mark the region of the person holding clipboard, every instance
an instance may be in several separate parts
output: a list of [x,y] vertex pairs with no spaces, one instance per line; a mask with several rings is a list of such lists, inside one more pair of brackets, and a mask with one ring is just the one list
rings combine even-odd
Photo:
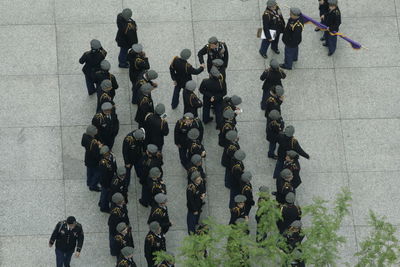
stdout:
[[277,54],[281,53],[278,48],[279,37],[281,32],[283,32],[285,26],[285,22],[282,15],[281,11],[275,0],[267,0],[267,7],[262,17],[263,22],[263,26],[261,36],[262,41],[261,42],[261,46],[259,52],[262,57],[266,59],[267,57],[267,51],[271,43],[271,49]]

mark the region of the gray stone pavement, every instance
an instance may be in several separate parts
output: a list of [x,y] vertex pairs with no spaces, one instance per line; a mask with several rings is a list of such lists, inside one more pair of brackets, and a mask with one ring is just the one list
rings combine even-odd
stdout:
[[[254,175],[254,189],[264,184],[273,187],[272,172],[275,162],[266,158],[265,120],[259,105],[261,93],[259,76],[267,63],[258,54],[259,41],[255,36],[265,5],[264,0],[197,0],[68,0],[2,0],[0,6],[0,80],[1,103],[0,108],[0,177],[1,181],[0,244],[0,266],[54,266],[55,259],[54,250],[47,247],[48,239],[56,223],[72,213],[83,225],[86,239],[80,259],[73,259],[73,266],[113,266],[115,261],[108,253],[107,215],[99,212],[97,205],[99,194],[87,191],[80,138],[95,112],[95,97],[88,97],[78,59],[89,47],[89,41],[94,38],[101,40],[120,86],[116,99],[121,128],[115,147],[118,162],[122,164],[121,150],[123,137],[137,126],[133,121],[134,107],[129,103],[130,91],[127,70],[117,68],[118,49],[114,40],[116,14],[126,7],[132,8],[139,28],[139,38],[149,56],[152,68],[159,72],[159,89],[154,94],[155,101],[166,104],[171,130],[182,113],[182,104],[175,112],[169,109],[173,86],[168,73],[169,61],[185,47],[197,52],[212,34],[227,43],[230,53],[229,69],[227,73],[228,93],[242,95],[244,112],[239,118],[240,142],[247,154],[245,165]],[[339,2],[343,17],[342,32],[366,46],[368,50],[355,51],[344,41],[338,39],[338,49],[333,57],[327,57],[327,51],[319,42],[320,33],[314,33],[312,24],[305,27],[299,61],[284,82],[286,100],[282,107],[285,120],[296,127],[296,135],[304,148],[311,156],[311,160],[301,160],[303,184],[299,187],[298,200],[301,205],[309,204],[315,195],[330,200],[342,186],[349,186],[353,193],[352,212],[345,220],[341,232],[348,240],[341,249],[342,261],[355,262],[353,255],[362,237],[367,236],[366,216],[370,208],[382,215],[386,215],[393,224],[400,226],[400,215],[396,204],[400,200],[398,189],[400,137],[399,133],[400,94],[397,89],[400,78],[399,30],[400,0],[384,0],[378,5],[372,0],[343,1]],[[168,249],[175,251],[186,234],[185,180],[184,171],[177,160],[178,154],[170,133],[165,148],[165,179],[168,191],[170,212],[174,225],[166,236]],[[217,144],[217,133],[212,124],[206,127],[205,146],[207,151],[206,170],[209,176],[208,197],[204,214],[214,216],[222,223],[228,222],[228,191],[223,186],[223,168],[218,164],[222,151]],[[129,193],[129,214],[133,224],[138,266],[144,266],[143,243],[147,230],[146,221],[149,211],[138,205],[139,184],[135,179]],[[279,1],[287,19],[288,11],[283,5],[298,5],[305,14],[318,18],[317,0],[296,1]],[[195,55],[189,61],[198,66]],[[205,77],[204,73],[197,78],[198,83]],[[282,55],[269,57],[283,60]]]

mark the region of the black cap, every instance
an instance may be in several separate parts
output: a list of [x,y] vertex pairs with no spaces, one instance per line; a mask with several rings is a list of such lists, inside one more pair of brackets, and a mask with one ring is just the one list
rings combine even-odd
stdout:
[[76,220],[74,216],[69,216],[66,221],[67,221],[67,224],[72,224],[76,223]]

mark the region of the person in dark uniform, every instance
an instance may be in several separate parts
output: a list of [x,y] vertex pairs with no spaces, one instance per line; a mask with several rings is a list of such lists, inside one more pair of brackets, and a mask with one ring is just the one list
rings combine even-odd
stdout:
[[[283,233],[283,237],[286,239],[286,243],[288,247],[288,253],[293,253],[293,252],[301,243],[304,238],[304,235],[301,229],[302,227],[302,222],[299,220],[295,220],[297,221],[292,222],[289,228]],[[303,260],[299,259],[298,259],[291,263],[291,267],[305,267],[305,264]],[[301,254],[301,250],[298,249],[299,254]]]
[[126,204],[125,204],[123,195],[120,193],[115,193],[111,198],[112,203],[113,206],[110,212],[110,215],[108,220],[109,234],[109,238],[110,254],[113,256],[117,256],[116,251],[117,243],[116,243],[114,238],[118,233],[117,229],[117,225],[122,222],[124,222],[128,227],[130,224],[127,208]]
[[203,47],[198,53],[198,57],[200,64],[204,64],[204,55],[208,54],[207,55],[207,70],[209,73],[212,67],[212,61],[215,59],[219,59],[223,60],[223,68],[226,69],[228,65],[229,56],[228,49],[225,43],[220,41],[214,36],[209,38],[208,43],[208,44]]
[[279,134],[278,139],[278,145],[279,143],[278,152],[278,159],[275,168],[273,176],[276,179],[283,168],[285,156],[287,151],[292,150],[296,151],[299,155],[305,158],[310,159],[310,157],[302,148],[296,138],[293,137],[295,130],[293,126],[289,125],[284,129],[283,134]]
[[220,72],[215,68],[217,67],[212,67],[210,71],[210,78],[204,79],[200,85],[199,90],[203,95],[203,122],[206,124],[211,121],[212,121],[213,117],[210,117],[210,110],[212,104],[215,110],[217,128],[221,127],[222,120],[222,105],[223,97],[227,94],[227,90],[226,85]]
[[195,119],[192,113],[185,113],[183,117],[177,121],[175,126],[174,133],[174,140],[175,144],[178,148],[179,153],[180,161],[182,165],[185,169],[187,168],[188,160],[186,157],[187,155],[187,146],[188,141],[187,138],[187,134],[190,130],[194,128],[198,129],[200,133],[199,140],[202,141],[204,130],[203,126],[201,122],[198,118]]
[[[225,187],[230,189],[232,186],[233,181],[232,172],[236,170],[236,178],[240,177],[242,173],[239,173],[244,170],[244,166],[242,160],[244,160],[246,156],[246,155],[243,150],[239,148],[235,152],[231,151],[230,155],[227,155],[232,157],[226,158],[230,160],[227,164],[225,172],[225,180],[224,178]],[[232,199],[235,196],[233,195]],[[235,169],[232,168],[235,167]],[[239,192],[234,192],[237,193]]]
[[291,192],[287,194],[286,199],[286,203],[281,205],[280,208],[282,219],[277,222],[277,225],[279,230],[282,235],[286,229],[287,230],[292,223],[297,220],[301,220],[301,215],[302,213],[300,207],[294,204],[295,202],[295,194]]
[[137,95],[138,93],[135,86],[137,81],[138,81],[140,73],[141,73],[151,68],[150,67],[150,66],[148,58],[147,58],[142,45],[137,43],[138,44],[133,44],[131,49],[129,50],[127,55],[127,59],[129,63],[129,77],[132,84],[132,88],[135,88],[134,94]]
[[234,115],[233,121],[236,125],[236,117],[243,111],[237,106],[240,105],[242,102],[242,98],[236,95],[232,95],[231,97],[225,97],[223,98],[222,109],[224,113],[227,110],[232,110],[234,113]]
[[192,80],[186,82],[185,88],[183,91],[184,112],[185,113],[191,113],[195,116],[193,117],[198,117],[198,109],[202,107],[203,105],[202,101],[199,98],[194,92],[196,88],[196,82]]
[[245,208],[246,197],[243,195],[242,195],[239,194],[234,197],[235,206],[230,209],[231,216],[230,219],[229,223],[230,225],[235,223],[238,218],[242,218],[246,220],[248,220],[248,217],[245,212],[246,209]]
[[135,168],[136,176],[139,177],[141,176],[141,166],[140,162],[145,152],[146,147],[145,144],[145,132],[143,128],[134,130],[130,133],[124,138],[122,151],[125,165],[126,169],[126,174],[127,186],[131,185],[130,184],[131,176],[131,172],[132,166]]
[[172,225],[171,221],[170,221],[168,213],[168,209],[166,205],[167,201],[167,197],[166,194],[160,193],[158,193],[154,198],[156,203],[157,204],[152,207],[147,223],[149,224],[154,221],[156,221],[160,224],[162,231],[163,234],[166,234]]
[[129,66],[127,59],[127,55],[128,49],[132,47],[132,45],[138,43],[137,31],[137,27],[136,23],[132,18],[132,9],[127,8],[117,15],[117,23],[118,31],[115,39],[117,43],[120,48],[120,52],[118,58],[120,68],[128,68]]
[[[284,30],[285,26],[285,22],[280,9],[275,0],[268,0],[266,9],[262,17],[263,25],[263,29],[266,39],[262,39],[261,46],[259,50],[260,55],[264,58],[268,58],[267,55],[267,51],[270,44],[271,44],[271,48],[276,54],[280,54],[278,46],[280,34]],[[272,36],[270,30],[274,30],[276,35]]]
[[144,83],[140,88],[141,92],[139,96],[138,107],[136,112],[135,121],[139,124],[139,128],[144,128],[144,122],[145,116],[149,113],[154,113],[154,106],[153,101],[151,95],[151,91],[155,88],[149,83]]
[[106,80],[110,80],[112,84],[112,88],[110,92],[111,95],[114,99],[115,94],[115,90],[117,90],[119,86],[116,79],[114,75],[109,72],[111,65],[108,61],[104,59],[104,60],[101,61],[100,66],[100,70],[96,71],[94,75],[94,81],[96,84],[98,95],[99,93],[99,89],[101,89],[100,86],[102,81]]
[[116,227],[117,234],[114,236],[115,244],[116,242],[115,249],[116,255],[120,256],[121,252],[121,250],[125,247],[130,247],[134,248],[134,242],[133,240],[131,227],[125,224],[127,223],[123,222],[120,222]]
[[226,109],[223,113],[223,120],[224,118],[218,137],[218,143],[221,147],[225,147],[229,141],[227,140],[225,135],[226,135],[227,132],[232,130],[237,131],[236,126],[235,116],[235,112],[231,109]]
[[175,267],[175,257],[173,253],[168,251],[165,252],[170,256],[168,257],[170,258],[166,259],[160,263],[157,267]]
[[85,149],[85,158],[84,162],[87,169],[87,179],[86,183],[90,191],[100,192],[102,190],[98,187],[99,179],[99,169],[100,153],[100,149],[102,145],[100,141],[95,138],[97,134],[97,129],[94,125],[89,125],[86,130],[82,137],[81,144]]
[[148,200],[148,201],[151,207],[158,205],[154,197],[158,194],[167,194],[166,186],[162,178],[162,172],[160,168],[159,167],[155,167],[151,169],[150,170],[147,184]]
[[245,214],[248,216],[253,205],[254,207],[255,203],[253,196],[253,191],[251,182],[252,176],[252,174],[248,171],[244,171],[242,175],[241,174],[240,188],[239,192],[240,194],[245,196],[246,197],[245,208]]
[[187,62],[191,55],[191,51],[188,49],[183,49],[180,54],[180,57],[177,56],[173,58],[169,68],[170,72],[171,79],[172,79],[175,87],[174,88],[173,96],[171,104],[172,109],[176,109],[179,103],[179,98],[180,90],[185,87],[186,83],[190,80],[192,80],[192,75],[197,75],[201,73],[204,69],[204,63],[197,69],[193,68],[192,65]]
[[246,156],[245,152],[241,149],[235,152],[232,160],[231,161],[228,175],[229,175],[228,181],[228,185],[230,185],[230,197],[229,206],[231,209],[234,205],[234,197],[239,194],[240,190],[240,183],[241,177],[245,169],[243,161],[244,160]]
[[58,222],[50,238],[49,243],[49,247],[51,248],[55,242],[56,266],[59,267],[69,267],[72,255],[76,250],[75,257],[79,257],[83,245],[84,239],[84,235],[82,225],[76,221],[75,217],[69,216],[66,220]]
[[100,41],[93,39],[90,43],[91,47],[90,51],[85,52],[79,60],[79,64],[85,64],[82,69],[83,73],[84,73],[88,92],[89,96],[97,92],[96,91],[94,79],[94,75],[96,71],[100,70],[100,65],[101,61],[105,59],[107,53],[102,47]]
[[[188,185],[191,181],[191,176],[193,172],[199,172],[203,181],[204,185],[205,184],[207,176],[204,170],[202,165],[203,159],[200,154],[194,154],[191,158],[187,170],[187,177]],[[204,191],[206,191],[205,188]]]
[[286,155],[283,168],[285,169],[289,169],[293,174],[293,179],[291,182],[291,183],[295,189],[301,184],[300,171],[301,167],[300,166],[299,159],[299,155],[296,151],[290,150],[286,152]]
[[235,152],[240,149],[240,146],[238,142],[239,140],[238,134],[236,130],[229,130],[225,135],[227,142],[224,148],[224,150],[221,159],[221,165],[226,168],[228,168],[232,158]]
[[300,9],[296,8],[290,8],[290,17],[286,25],[283,35],[282,40],[285,45],[285,56],[284,63],[279,66],[284,69],[291,70],[293,62],[298,60],[298,55],[299,45],[302,40],[302,33],[304,25],[300,18],[301,14]]
[[113,94],[113,91],[112,84],[110,80],[107,79],[102,81],[99,87],[97,95],[97,107],[96,111],[97,113],[101,112],[101,107],[103,103],[110,102],[112,105],[113,106],[112,111],[115,112],[115,103],[113,100],[115,95],[115,91]]
[[280,173],[280,178],[276,178],[276,187],[277,191],[276,194],[276,198],[277,202],[282,204],[285,203],[286,196],[290,193],[295,193],[295,189],[292,183],[293,179],[293,173],[288,169],[283,169]]
[[278,61],[276,59],[272,59],[270,63],[270,68],[266,69],[260,76],[260,80],[264,81],[262,88],[263,92],[261,103],[261,109],[265,111],[266,107],[267,99],[271,89],[277,85],[283,86],[281,80],[286,78],[286,76],[285,72],[281,69],[280,69]]
[[275,153],[276,147],[276,145],[278,141],[279,134],[283,131],[284,127],[284,122],[279,111],[275,109],[274,109],[269,112],[268,117],[266,128],[266,138],[269,143],[268,158],[277,159],[278,159],[278,157]]
[[199,139],[200,135],[200,131],[198,129],[194,128],[192,130],[191,128],[187,134],[187,153],[186,157],[187,161],[189,161],[193,155],[197,154],[204,158],[206,157],[206,152],[204,148],[204,147]]
[[92,120],[92,124],[96,127],[98,131],[97,138],[104,144],[108,146],[111,150],[113,146],[116,137],[119,131],[119,122],[117,114],[114,112],[112,112],[113,108],[112,104],[110,102],[106,102],[101,105],[102,112],[96,113]]
[[160,117],[165,114],[165,107],[161,102],[155,106],[154,113],[149,113],[145,116],[143,125],[146,132],[146,143],[151,144],[155,144],[158,148],[161,152],[164,144],[164,137],[169,134],[169,130],[168,123],[165,117]]
[[336,0],[328,0],[329,7],[329,11],[320,17],[324,20],[325,25],[328,26],[328,31],[324,31],[324,37],[326,42],[323,45],[328,47],[328,56],[332,56],[336,50],[337,42],[337,35],[333,35],[329,32],[333,32],[333,31],[337,32],[339,31],[339,27],[341,23],[341,13],[338,7],[338,1]]
[[281,112],[281,104],[283,103],[284,99],[284,90],[282,86],[278,85],[275,85],[277,86],[273,86],[269,91],[269,94],[267,95],[265,107],[265,116],[268,120],[269,116],[269,112],[274,109],[280,112]]
[[155,71],[150,69],[148,70],[143,70],[142,72],[138,73],[138,77],[136,82],[132,87],[132,104],[138,104],[142,94],[140,89],[143,84],[149,83],[153,88],[154,89],[158,87],[158,85],[154,80],[158,78],[158,73]]
[[164,235],[163,235],[161,227],[158,222],[154,221],[149,224],[149,231],[145,238],[144,247],[144,251],[146,260],[148,265],[146,266],[151,267],[156,267],[157,265],[155,264],[154,257],[155,257],[154,253],[158,251],[166,251],[166,241]]
[[101,186],[101,193],[99,203],[100,211],[108,213],[110,211],[110,207],[109,202],[110,196],[111,182],[117,170],[117,166],[115,157],[113,153],[109,150],[108,146],[102,146],[100,149],[101,159],[99,163],[100,182]]
[[202,207],[205,203],[204,201],[206,194],[200,190],[200,186],[202,182],[201,174],[198,172],[194,172],[191,176],[191,183],[187,187],[186,194],[188,211],[187,212],[187,220],[188,234],[195,234],[195,226],[198,224],[201,212],[202,212]]
[[[324,24],[324,21],[322,17],[325,14],[329,12],[329,5],[327,0],[318,0],[319,6],[319,15],[321,18],[321,23]],[[320,31],[320,28],[316,27],[315,30],[316,32]],[[321,41],[326,40],[324,39],[326,38],[322,37]]]
[[135,267],[137,266],[133,259],[134,255],[134,248],[129,246],[125,246],[121,251],[121,255],[118,258],[117,265],[115,266],[120,267]]
[[221,74],[223,76],[224,80],[225,83],[226,79],[226,68],[224,64],[224,61],[222,59],[218,58],[217,58],[213,60],[212,61],[212,66],[215,66]]
[[120,193],[124,196],[125,202],[126,203],[128,203],[128,188],[126,179],[126,168],[124,167],[118,167],[117,170],[116,174],[112,180],[111,181],[110,190],[110,194],[111,196],[116,193]]

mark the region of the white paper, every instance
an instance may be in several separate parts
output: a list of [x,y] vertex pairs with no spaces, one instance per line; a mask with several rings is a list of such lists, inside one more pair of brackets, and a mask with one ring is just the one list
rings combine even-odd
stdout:
[[[271,37],[272,38],[270,39],[275,40],[276,36],[276,30],[271,30],[271,29],[269,30]],[[262,39],[267,39],[263,30],[262,29],[261,38]]]

